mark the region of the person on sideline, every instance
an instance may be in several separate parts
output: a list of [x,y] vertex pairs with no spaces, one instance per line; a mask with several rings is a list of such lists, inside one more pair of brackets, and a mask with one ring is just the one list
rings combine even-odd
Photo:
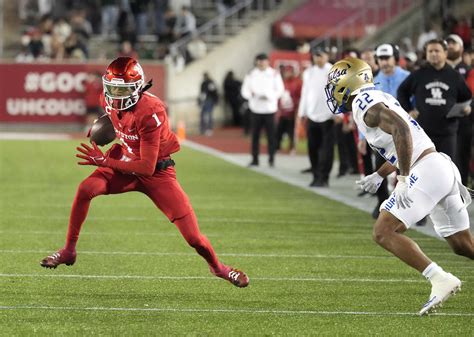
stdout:
[[332,168],[334,155],[335,134],[334,125],[334,116],[328,108],[324,92],[324,88],[329,70],[332,66],[328,61],[328,54],[326,50],[320,48],[312,49],[313,66],[305,70],[303,74],[303,83],[298,115],[299,119],[305,121],[307,133],[308,154],[311,165],[313,177],[310,187],[329,187],[329,175]]
[[251,151],[252,159],[249,166],[259,166],[259,151],[260,135],[262,127],[265,129],[268,143],[268,162],[270,167],[274,167],[274,157],[276,149],[275,124],[275,114],[278,108],[278,101],[284,91],[284,84],[280,72],[270,67],[267,55],[262,53],[255,56],[255,67],[250,73],[245,76],[241,90],[241,94],[248,102],[251,113],[250,118],[250,124],[252,139]]
[[[467,102],[471,99],[472,95],[462,76],[447,63],[447,42],[441,39],[429,40],[425,46],[425,51],[427,62],[425,66],[410,74],[400,85],[397,92],[397,97],[400,104],[419,124],[434,143],[437,150],[448,155],[456,161],[456,155],[458,123],[459,116],[452,116],[448,114],[456,103],[466,103],[462,115],[470,113],[471,109]],[[412,108],[412,95],[415,101],[415,109]]]

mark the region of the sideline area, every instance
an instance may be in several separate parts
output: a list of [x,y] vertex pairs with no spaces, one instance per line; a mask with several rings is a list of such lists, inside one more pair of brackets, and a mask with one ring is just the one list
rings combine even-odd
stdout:
[[[256,167],[247,167],[252,158],[249,153],[250,147],[250,140],[242,134],[240,130],[224,128],[216,131],[212,137],[196,136],[183,141],[183,145],[215,156],[239,166],[247,168],[297,187],[342,203],[371,214],[377,203],[376,197],[371,195],[357,196],[361,192],[354,182],[359,179],[359,175],[346,175],[338,178],[336,173],[338,172],[338,161],[334,162],[329,181],[329,188],[308,187],[312,179],[311,174],[304,174],[300,171],[310,167],[308,156],[301,154],[293,155],[277,153],[273,169],[268,166],[268,158],[265,147],[261,145],[260,165]],[[442,240],[435,232],[429,218],[424,226],[413,226],[412,229]],[[474,203],[468,207],[471,225],[474,223]]]

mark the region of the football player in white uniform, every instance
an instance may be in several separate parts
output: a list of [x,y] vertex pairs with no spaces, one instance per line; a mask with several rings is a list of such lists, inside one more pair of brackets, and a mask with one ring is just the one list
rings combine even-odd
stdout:
[[461,183],[460,173],[449,157],[436,151],[435,146],[415,120],[411,118],[394,97],[374,88],[372,71],[369,65],[357,58],[348,58],[335,63],[329,73],[326,88],[327,102],[334,114],[352,110],[357,127],[365,136],[371,147],[382,155],[387,161],[378,171],[356,182],[366,191],[375,193],[384,178],[398,168],[397,185],[393,192],[380,208],[381,212],[374,226],[373,237],[378,244],[418,271],[430,281],[432,286],[429,299],[419,312],[420,315],[427,314],[435,309],[461,288],[461,282],[456,276],[446,272],[423,253],[417,244],[402,233],[429,214],[437,233],[447,241],[455,253],[474,260],[474,238],[470,231],[469,217],[466,208],[471,201],[470,193]]

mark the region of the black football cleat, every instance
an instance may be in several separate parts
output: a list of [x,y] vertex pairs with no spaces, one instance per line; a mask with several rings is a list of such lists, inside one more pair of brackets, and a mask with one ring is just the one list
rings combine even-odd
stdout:
[[74,264],[76,260],[76,252],[74,251],[75,252],[68,251],[64,249],[60,249],[60,250],[53,254],[44,258],[40,263],[41,266],[45,268],[50,268],[55,269],[58,265],[63,264],[67,264],[65,265],[70,266]]

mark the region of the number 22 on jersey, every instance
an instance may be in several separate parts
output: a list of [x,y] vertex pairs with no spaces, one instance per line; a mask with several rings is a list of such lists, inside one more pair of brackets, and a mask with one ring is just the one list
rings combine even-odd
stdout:
[[364,93],[361,95],[362,97],[363,98],[359,97],[356,101],[357,104],[358,102],[358,106],[364,113],[369,103],[373,102],[373,100],[368,93]]

